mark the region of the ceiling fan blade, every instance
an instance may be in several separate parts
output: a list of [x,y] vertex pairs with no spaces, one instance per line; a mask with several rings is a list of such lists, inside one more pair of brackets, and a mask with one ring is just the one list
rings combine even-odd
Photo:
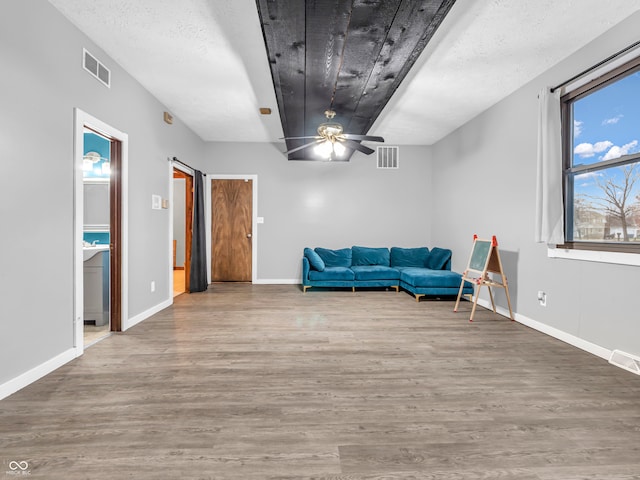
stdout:
[[348,147],[359,151],[367,155],[369,155],[374,152],[374,150],[359,143],[352,140],[347,139],[340,141],[343,143]]
[[343,134],[342,136],[346,138],[346,139],[355,140],[363,140],[380,142],[384,142],[384,138],[380,136],[359,135],[357,134]]
[[308,143],[299,147],[284,152],[285,154],[289,154],[306,148],[316,145],[324,141],[326,141],[322,138],[314,142]]
[[281,137],[278,139],[283,139],[287,140],[294,139],[307,139],[311,138],[316,139],[324,138],[316,135],[314,136],[308,136],[290,137]]

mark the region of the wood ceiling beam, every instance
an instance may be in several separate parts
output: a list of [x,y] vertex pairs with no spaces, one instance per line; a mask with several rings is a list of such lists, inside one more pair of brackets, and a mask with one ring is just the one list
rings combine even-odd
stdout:
[[[324,111],[331,106],[337,114],[333,121],[340,122],[348,133],[366,134],[421,53],[456,0],[282,0],[256,0],[266,46],[283,128],[286,137],[314,135],[319,124],[325,122]],[[290,159],[312,159],[312,149],[301,149],[289,155]],[[288,151],[304,145],[305,140],[286,140]]]

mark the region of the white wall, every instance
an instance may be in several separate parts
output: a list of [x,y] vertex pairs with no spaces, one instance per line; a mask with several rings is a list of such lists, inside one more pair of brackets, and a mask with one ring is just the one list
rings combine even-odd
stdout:
[[[3,0],[0,4],[0,48],[2,111],[0,118],[0,152],[4,172],[0,177],[0,216],[3,225],[0,252],[0,386],[34,368],[65,354],[73,348],[73,199],[74,193],[73,156],[74,106],[129,135],[129,317],[137,316],[172,298],[169,289],[169,210],[151,211],[151,194],[158,194],[168,199],[170,181],[167,157],[175,156],[197,167],[205,144],[176,118],[172,127],[163,122],[163,106],[46,1]],[[81,68],[83,46],[99,58],[112,71],[112,88],[106,88]],[[157,287],[154,293],[150,292],[150,280],[155,280]]]
[[305,247],[343,248],[358,245],[378,247],[431,245],[431,233],[430,226],[433,207],[431,203],[432,176],[430,147],[400,147],[400,170],[378,170],[375,155],[366,156],[357,152],[349,162],[334,162],[287,161],[284,145],[263,144],[209,143],[206,148],[206,172],[210,174],[258,174],[258,216],[264,217],[264,224],[258,225],[258,280],[300,281],[302,252]]
[[[640,356],[640,324],[638,320],[637,291],[639,267],[624,266],[573,260],[547,258],[547,246],[533,243],[534,233],[537,118],[537,93],[542,87],[556,85],[636,41],[640,25],[640,14],[635,14],[601,37],[436,144],[434,148],[434,203],[432,233],[434,242],[449,245],[454,249],[453,267],[460,272],[465,268],[474,232],[483,237],[497,235],[503,262],[508,276],[514,309],[521,315],[567,334],[609,350],[618,349]],[[548,294],[547,307],[541,307],[536,299],[538,290],[544,290]],[[501,306],[506,307],[505,295],[499,291],[498,299]]]

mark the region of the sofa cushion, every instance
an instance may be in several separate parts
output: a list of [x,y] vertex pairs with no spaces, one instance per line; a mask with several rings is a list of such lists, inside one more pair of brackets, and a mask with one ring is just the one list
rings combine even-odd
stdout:
[[388,248],[375,248],[356,246],[352,246],[352,266],[383,265],[381,266],[390,266],[390,254]]
[[323,271],[311,270],[309,272],[309,279],[315,281],[354,281],[354,272],[350,269],[346,267],[331,267],[327,266]]
[[352,252],[350,248],[347,248],[335,250],[317,247],[315,251],[321,258],[324,262],[326,267],[350,267],[352,259]]
[[433,270],[422,268],[406,268],[401,271],[400,277],[401,281],[413,286],[418,287],[443,288],[459,288],[462,278],[461,274],[447,270]]
[[390,251],[390,267],[426,267],[427,261],[429,257],[429,250],[427,247],[411,248],[392,247]]
[[314,269],[321,272],[325,269],[325,264],[321,257],[313,250],[309,248],[304,248],[304,256],[308,259],[311,266]]
[[354,272],[355,280],[365,281],[363,280],[396,280],[400,278],[400,272],[397,270],[390,267],[379,265],[371,265],[369,266],[352,266],[351,269]]
[[441,270],[445,267],[447,263],[451,258],[452,254],[451,250],[434,247],[431,251],[429,257],[427,261],[426,267],[435,270]]

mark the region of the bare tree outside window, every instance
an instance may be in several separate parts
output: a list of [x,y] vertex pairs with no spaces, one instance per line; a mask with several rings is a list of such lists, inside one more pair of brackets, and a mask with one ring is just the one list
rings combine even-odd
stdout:
[[[606,171],[594,177],[595,183],[603,195],[582,194],[582,197],[590,201],[589,210],[594,209],[602,213],[607,219],[609,225],[620,226],[620,235],[625,243],[629,241],[629,226],[635,228],[634,219],[634,213],[638,212],[639,206],[638,202],[640,195],[636,194],[634,188],[640,177],[636,163],[616,168],[622,172],[622,177],[609,175]],[[610,227],[608,232],[604,232],[604,239],[614,238],[610,232]]]

